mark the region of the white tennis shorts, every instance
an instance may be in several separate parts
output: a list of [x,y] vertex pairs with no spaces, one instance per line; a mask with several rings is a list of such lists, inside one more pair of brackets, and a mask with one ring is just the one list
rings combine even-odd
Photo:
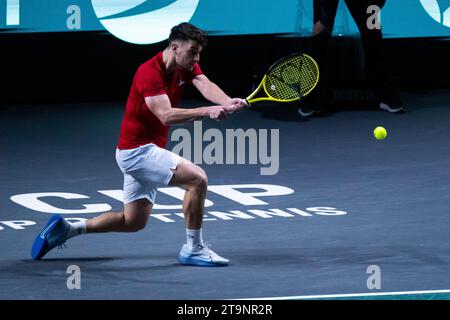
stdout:
[[124,204],[140,199],[144,198],[148,199],[151,203],[155,202],[157,190],[157,186],[167,186],[173,175],[171,169],[175,169],[181,160],[181,157],[165,149],[159,147],[152,143],[134,149],[124,150],[116,149],[116,160],[124,176],[123,197]]

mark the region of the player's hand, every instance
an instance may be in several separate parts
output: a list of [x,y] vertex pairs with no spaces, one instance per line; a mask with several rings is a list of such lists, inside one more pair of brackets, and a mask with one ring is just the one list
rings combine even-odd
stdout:
[[212,107],[208,107],[208,114],[211,119],[219,121],[225,119],[229,112],[228,107],[222,106],[210,106]]
[[241,112],[244,108],[248,106],[247,102],[243,99],[239,98],[234,98],[229,102],[231,102],[231,106],[229,108],[229,113],[237,113]]

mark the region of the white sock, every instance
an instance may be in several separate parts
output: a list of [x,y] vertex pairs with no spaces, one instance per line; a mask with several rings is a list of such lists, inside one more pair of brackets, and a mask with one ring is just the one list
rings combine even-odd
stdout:
[[187,245],[188,249],[191,249],[196,245],[203,242],[202,235],[202,230],[201,228],[197,230],[194,230],[186,229],[187,239]]
[[80,222],[69,223],[70,225],[70,230],[69,230],[67,239],[69,239],[76,236],[81,234],[86,233],[86,221],[78,221]]

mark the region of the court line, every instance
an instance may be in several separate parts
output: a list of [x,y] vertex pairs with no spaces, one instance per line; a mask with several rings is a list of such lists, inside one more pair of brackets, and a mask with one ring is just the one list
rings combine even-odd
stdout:
[[450,293],[450,290],[425,290],[423,291],[414,291],[392,292],[387,292],[365,293],[339,294],[317,295],[292,296],[278,297],[247,298],[239,299],[235,300],[289,300],[310,299],[315,299],[338,298],[348,298],[355,297],[376,296],[380,296],[403,295],[408,295],[427,294]]

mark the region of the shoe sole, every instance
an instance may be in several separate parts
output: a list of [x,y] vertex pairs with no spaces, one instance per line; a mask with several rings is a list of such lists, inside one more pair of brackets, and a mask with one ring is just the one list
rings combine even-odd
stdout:
[[317,112],[313,111],[305,112],[300,110],[299,108],[297,111],[302,117],[309,117],[315,114]]
[[[34,242],[32,246],[31,255],[32,259],[35,260],[40,260],[47,252],[46,250],[48,246],[48,243],[46,237],[41,237],[41,236],[44,232],[48,233],[55,229],[56,227],[63,218],[60,216],[53,216],[49,221],[43,230],[39,233]],[[47,230],[45,229],[50,228]]]
[[403,108],[396,109],[392,109],[387,106],[384,106],[384,104],[382,104],[378,107],[382,110],[386,111],[390,113],[400,113],[405,111],[405,109]]
[[178,259],[179,263],[183,265],[197,266],[210,267],[221,267],[228,266],[228,262],[226,263],[221,263],[205,261],[203,260],[186,257],[179,256]]

